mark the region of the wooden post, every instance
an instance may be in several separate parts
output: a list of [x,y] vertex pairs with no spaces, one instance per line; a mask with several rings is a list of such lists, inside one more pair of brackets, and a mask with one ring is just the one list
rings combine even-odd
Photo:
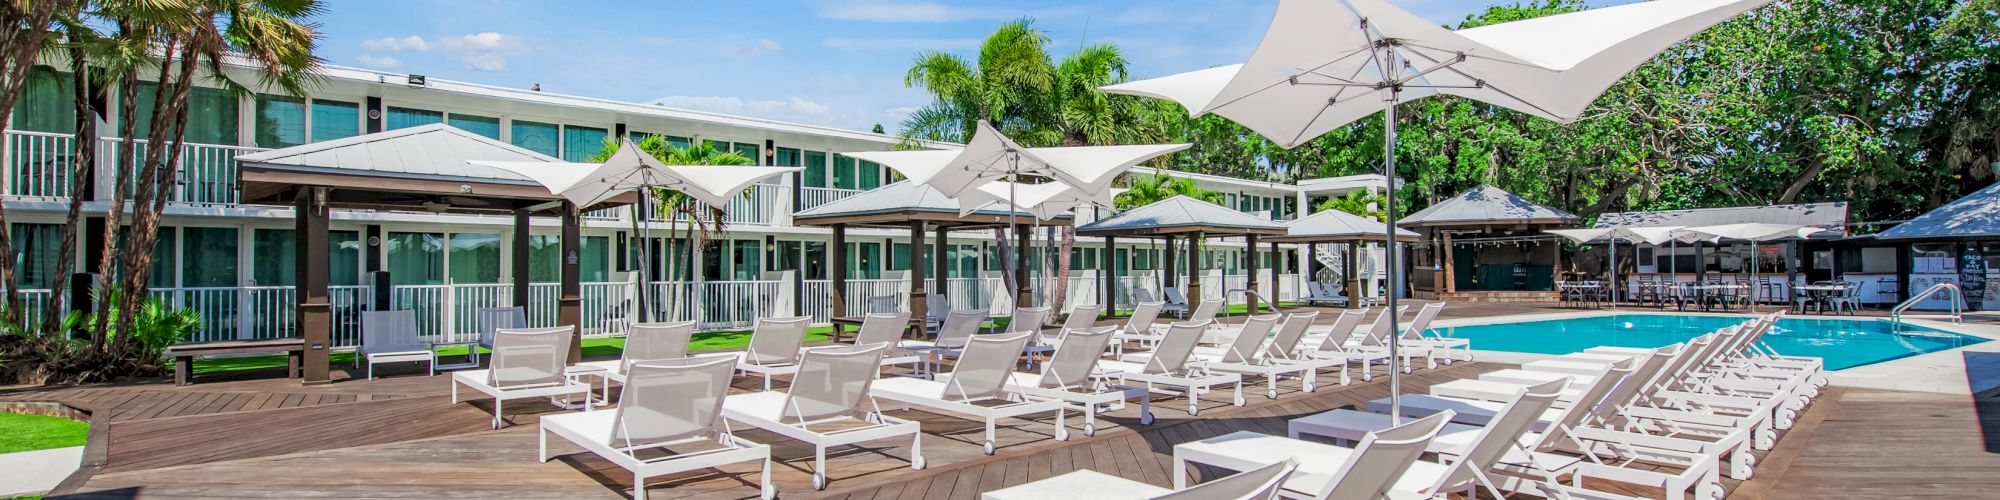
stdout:
[[1455,272],[1455,251],[1451,239],[1451,233],[1446,231],[1438,231],[1442,259],[1439,263],[1439,268],[1441,272],[1438,276],[1436,289],[1438,293],[1437,300],[1445,300],[1446,296],[1456,291]]
[[1015,281],[1018,287],[1015,308],[1032,307],[1032,291],[1028,279],[1028,247],[1031,236],[1028,231],[1022,231],[1020,226],[1016,224],[1015,229],[1017,242],[1015,246],[1016,254]]
[[846,316],[847,268],[846,233],[844,224],[833,224],[832,229],[831,255],[829,264],[831,275],[831,308],[830,315],[837,318]]
[[1345,277],[1344,290],[1347,296],[1346,309],[1359,309],[1364,296],[1361,287],[1362,279],[1358,276],[1359,240],[1350,240],[1347,244],[1347,254],[1344,263],[1345,269],[1343,273]]
[[568,359],[570,363],[581,362],[581,326],[580,269],[581,217],[577,206],[565,200],[560,208],[562,225],[560,239],[561,257],[558,308],[558,324],[572,328],[572,337]]
[[1203,300],[1201,292],[1201,259],[1200,250],[1205,234],[1198,232],[1188,237],[1187,245],[1187,263],[1186,292],[1190,314],[1197,303]]
[[941,225],[934,230],[934,241],[932,246],[934,275],[931,293],[949,295],[948,281],[952,264],[947,237],[947,228]]
[[511,263],[513,288],[513,305],[526,310],[530,303],[531,247],[531,217],[529,211],[517,208],[514,212],[514,235],[512,243],[513,259]]
[[1276,313],[1282,293],[1281,269],[1279,253],[1279,243],[1273,242],[1268,244],[1269,248],[1269,253],[1272,263],[1269,269],[1272,295],[1269,299],[1271,304],[1271,310]]
[[1115,237],[1106,235],[1103,249],[1099,259],[1100,290],[1102,291],[1102,310],[1112,317],[1117,316],[1116,287],[1117,279],[1115,265]]
[[[1161,262],[1156,264],[1164,271],[1164,280],[1161,284],[1162,288],[1171,287],[1178,281],[1178,271],[1176,265],[1175,237],[1169,236],[1163,236],[1164,241],[1164,249]],[[1164,301],[1164,296],[1159,298]]]
[[1244,255],[1246,261],[1244,265],[1246,273],[1246,287],[1250,292],[1246,293],[1246,314],[1255,316],[1260,301],[1258,296],[1259,282],[1257,275],[1258,265],[1256,252],[1258,239],[1256,234],[1247,234],[1246,239],[1246,245]]
[[304,347],[302,381],[306,384],[323,384],[329,382],[331,319],[331,307],[328,288],[329,238],[329,222],[326,188],[304,187],[295,201],[295,287],[297,325]]
[[928,310],[924,260],[926,252],[925,232],[927,224],[920,220],[911,222],[909,241],[910,247],[908,264],[910,282],[909,309],[912,319],[920,321],[926,318]]

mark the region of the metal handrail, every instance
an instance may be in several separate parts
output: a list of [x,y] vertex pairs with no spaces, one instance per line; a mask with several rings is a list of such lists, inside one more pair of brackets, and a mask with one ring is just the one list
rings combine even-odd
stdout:
[[[1245,294],[1246,298],[1246,305],[1248,304],[1248,297],[1254,296],[1261,301],[1269,304],[1271,312],[1276,313],[1282,312],[1278,306],[1278,302],[1269,299],[1253,289],[1243,288],[1238,289],[1229,289],[1224,291],[1224,304],[1221,311],[1217,312],[1219,317],[1226,318],[1231,315],[1229,308],[1231,304],[1228,299],[1232,294],[1239,293]],[[1246,316],[1255,316],[1255,311],[1249,311],[1246,306]]]
[[1962,323],[1962,313],[1965,307],[1962,290],[1958,285],[1951,283],[1937,283],[1895,306],[1890,313],[1890,320],[1892,324],[1901,325],[1903,313],[1919,302],[1930,298],[1946,290],[1951,291],[1949,304],[1953,323]]

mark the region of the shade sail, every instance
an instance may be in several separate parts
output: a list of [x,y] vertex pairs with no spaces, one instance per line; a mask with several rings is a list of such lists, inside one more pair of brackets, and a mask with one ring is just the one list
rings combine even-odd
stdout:
[[[1386,234],[1386,225],[1378,221],[1335,210],[1330,210],[1312,214],[1286,224],[1286,235],[1270,237],[1266,241],[1283,242],[1369,241],[1383,242]],[[1420,235],[1410,231],[1397,229],[1397,241],[1413,242],[1419,240]]]
[[1106,191],[1118,174],[1143,161],[1186,148],[1188,144],[1059,147],[1034,148],[1024,147],[1000,133],[984,121],[980,121],[971,140],[960,150],[899,151],[840,153],[850,157],[876,162],[896,170],[913,182],[929,185],[949,197],[957,198],[969,190],[991,182],[1018,175],[1047,177],[1090,193]]
[[[1603,241],[1617,241],[1657,245],[1664,244],[1677,239],[1677,235],[1686,234],[1679,226],[1670,227],[1608,228],[1560,229],[1546,230],[1545,232],[1566,237],[1579,243],[1591,243]],[[1693,241],[1690,239],[1681,239],[1681,241]]]
[[1002,181],[985,184],[964,193],[958,199],[961,216],[990,207],[1004,211],[1010,205],[1035,215],[1038,219],[1049,220],[1083,205],[1112,206],[1113,197],[1111,190],[1095,193],[1088,193],[1060,183],[1024,184]]
[[1823,230],[1815,227],[1786,224],[1754,223],[1731,224],[1689,227],[1681,230],[1710,238],[1715,238],[1759,242],[1801,239]]
[[1243,234],[1284,235],[1284,226],[1256,216],[1184,195],[1174,197],[1136,208],[1078,227],[1076,233],[1083,236],[1137,236],[1186,233],[1212,233],[1217,236]]
[[[1655,0],[1452,31],[1400,9],[1385,0],[1281,0],[1267,34],[1247,63],[1102,87],[1109,92],[1165,98],[1181,103],[1192,115],[1221,114],[1288,148],[1383,109],[1383,81],[1403,82],[1397,103],[1435,95],[1456,95],[1565,123],[1577,118],[1609,85],[1662,50],[1715,23],[1764,4],[1771,0]],[[1395,52],[1396,70],[1383,72],[1383,49]]]
[[614,196],[642,188],[662,188],[680,191],[714,207],[724,207],[735,197],[757,181],[776,175],[803,170],[798,167],[728,166],[698,165],[666,165],[644,152],[626,138],[619,150],[604,163],[561,163],[474,161],[470,163],[498,168],[520,174],[546,186],[552,191],[579,206],[590,206]]

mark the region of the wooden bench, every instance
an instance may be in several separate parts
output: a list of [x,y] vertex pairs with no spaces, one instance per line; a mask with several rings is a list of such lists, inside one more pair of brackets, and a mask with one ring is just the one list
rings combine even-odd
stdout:
[[276,338],[274,339],[240,340],[188,343],[177,344],[169,347],[166,351],[166,355],[174,359],[174,377],[176,385],[190,385],[192,375],[192,365],[194,358],[201,356],[233,354],[275,354],[282,353],[288,355],[288,378],[299,378],[303,354],[305,347],[303,340],[298,338]]

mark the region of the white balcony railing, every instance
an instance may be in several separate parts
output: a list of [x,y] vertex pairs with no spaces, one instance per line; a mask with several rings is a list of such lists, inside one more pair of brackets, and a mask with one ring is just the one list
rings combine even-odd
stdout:
[[4,195],[19,199],[54,200],[68,198],[75,146],[73,135],[7,130],[4,136],[4,150],[0,150],[6,170]]
[[800,210],[810,209],[847,198],[866,190],[816,187],[802,187],[801,192],[801,199]]

